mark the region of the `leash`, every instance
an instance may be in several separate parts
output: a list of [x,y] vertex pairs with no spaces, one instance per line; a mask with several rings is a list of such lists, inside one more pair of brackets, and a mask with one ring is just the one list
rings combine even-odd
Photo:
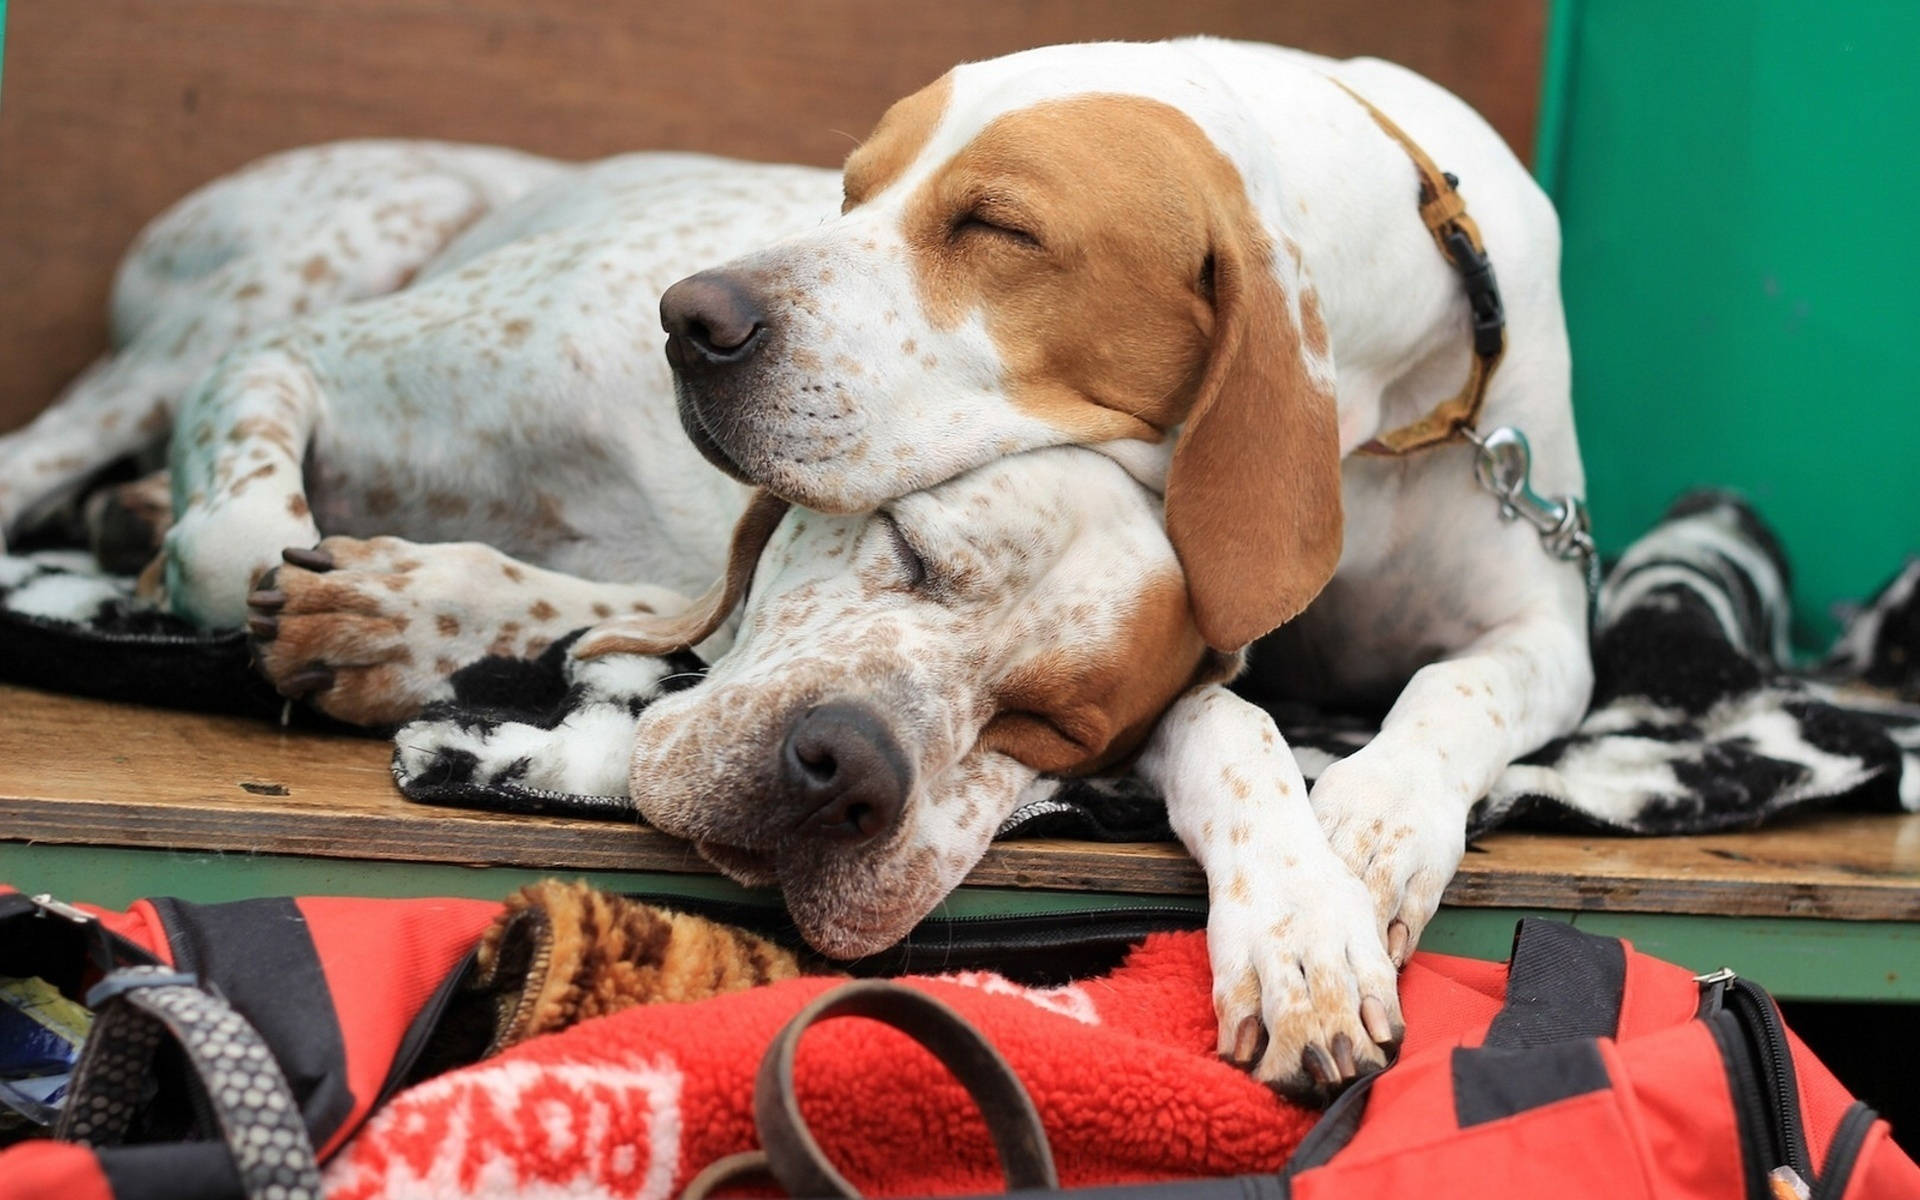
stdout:
[[985,1037],[949,1006],[932,997],[887,980],[856,980],[825,992],[799,1011],[776,1036],[756,1072],[753,1103],[754,1121],[763,1149],[727,1155],[704,1169],[689,1182],[679,1200],[704,1200],[723,1186],[750,1179],[762,1182],[769,1176],[792,1197],[857,1198],[860,1194],[829,1160],[811,1132],[800,1109],[793,1067],[801,1036],[816,1023],[833,1018],[860,1017],[892,1026],[934,1054],[978,1105],[996,1149],[1010,1191],[1058,1191],[1059,1183],[1048,1140],[1037,1110],[1014,1070]]
[[1570,494],[1552,498],[1539,496],[1530,483],[1531,446],[1518,428],[1502,425],[1482,436],[1476,428],[1490,382],[1507,348],[1504,308],[1493,269],[1476,223],[1468,214],[1455,176],[1443,171],[1395,122],[1345,83],[1329,76],[1329,80],[1354,100],[1411,159],[1420,179],[1419,212],[1443,257],[1459,275],[1469,302],[1474,352],[1468,378],[1461,390],[1414,422],[1375,436],[1355,452],[1374,457],[1403,457],[1430,447],[1462,439],[1476,446],[1475,479],[1497,499],[1503,520],[1524,520],[1538,532],[1544,549],[1555,559],[1581,564],[1588,592],[1590,616],[1599,594],[1601,570],[1585,501]]

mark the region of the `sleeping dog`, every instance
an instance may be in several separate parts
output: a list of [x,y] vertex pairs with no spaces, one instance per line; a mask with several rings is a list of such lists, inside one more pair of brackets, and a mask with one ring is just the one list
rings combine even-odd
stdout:
[[[1465,177],[1515,311],[1509,352],[1486,398],[1487,416],[1527,426],[1547,486],[1578,490],[1550,209],[1490,131],[1449,95],[1394,68],[1204,41],[1151,46],[1064,47],[965,68],[893,109],[840,179],[822,172],[641,155],[579,169],[468,147],[357,145],[286,156],[197,195],[150,230],[122,273],[115,314],[124,345],[34,426],[0,445],[7,528],[186,399],[171,439],[176,521],[147,584],[175,609],[210,624],[253,623],[264,667],[281,687],[349,720],[390,721],[445,693],[445,674],[477,653],[533,654],[569,629],[600,622],[572,651],[581,673],[701,639],[716,654],[743,596],[736,643],[704,683],[646,710],[632,764],[641,809],[742,880],[780,882],[812,939],[843,954],[891,941],[966,872],[1026,779],[1138,758],[1209,877],[1221,1051],[1292,1090],[1332,1084],[1378,1065],[1398,1029],[1390,960],[1408,953],[1458,858],[1466,808],[1507,761],[1575,721],[1588,688],[1579,581],[1474,493],[1464,451],[1340,461],[1457,388],[1467,362],[1465,300],[1413,207],[1420,183],[1406,154],[1333,75],[1380,104]],[[1289,691],[1326,700],[1399,698],[1377,742],[1326,774],[1310,797],[1268,717],[1217,686],[1244,644],[1310,603],[1338,563],[1331,589],[1255,658]],[[670,384],[647,336],[654,296],[678,273],[732,257],[736,264],[673,287],[663,304],[683,423],[710,461],[830,515],[792,511],[696,465],[674,430]],[[678,599],[716,572],[725,585],[688,607]],[[723,523],[744,512],[727,558]]]
[[[1165,518],[1202,637],[1218,653],[1253,648],[1250,683],[1266,696],[1385,710],[1379,736],[1318,778],[1310,801],[1335,852],[1368,887],[1381,942],[1402,963],[1431,917],[1462,853],[1467,811],[1510,762],[1575,727],[1592,690],[1584,579],[1574,554],[1583,478],[1569,396],[1569,354],[1558,284],[1559,233],[1550,203],[1494,132],[1455,97],[1407,71],[1372,59],[1341,62],[1267,46],[1198,39],[1166,43],[1059,46],[963,66],[895,105],[845,165],[842,218],[678,283],[661,304],[685,428],[711,461],[734,476],[824,512],[857,512],[1010,453],[1058,444],[1102,447],[1165,497]],[[1525,475],[1510,435],[1477,462],[1475,424],[1517,426],[1532,443],[1532,486],[1562,498],[1552,529],[1502,522],[1475,473],[1515,486]],[[1207,746],[1262,746],[1272,735],[1259,709],[1221,694],[1208,715]],[[1294,786],[1282,750],[1250,777],[1227,781],[1202,758],[1188,769],[1258,801]],[[1221,980],[1222,1050],[1246,998]],[[1180,821],[1175,825],[1203,862],[1217,839]],[[643,730],[637,766],[653,761],[660,712]],[[730,778],[716,765],[696,784],[724,793]],[[1488,259],[1507,301],[1503,334]],[[1208,867],[1216,903],[1231,876]]]
[[[1325,846],[1297,769],[1270,727],[1249,743],[1215,716],[1236,703],[1218,686],[1238,665],[1201,638],[1155,493],[1105,453],[1061,446],[1005,457],[862,514],[813,514],[727,479],[680,434],[668,365],[646,338],[662,288],[697,263],[816,226],[837,202],[837,174],[677,155],[631,155],[580,168],[437,144],[356,143],[282,154],[190,197],[146,232],[123,268],[115,298],[123,343],[36,424],[4,441],[10,480],[51,479],[31,505],[81,481],[46,457],[64,429],[136,425],[186,387],[169,449],[177,517],[143,585],[176,611],[212,626],[248,621],[261,668],[285,692],[349,721],[390,724],[449,694],[448,675],[484,654],[531,656],[584,625],[567,658],[573,683],[610,699],[644,693],[668,670],[660,654],[698,644],[713,666],[694,707],[661,698],[649,710],[641,810],[741,881],[780,884],[807,939],[843,957],[891,944],[961,880],[1039,773],[1087,772],[1135,758],[1220,886],[1212,917],[1218,971],[1239,997],[1222,1044],[1263,1077],[1305,1094],[1382,1057],[1400,1029],[1393,974],[1360,884]],[[634,756],[636,719],[617,703],[598,708],[602,725],[544,749],[527,784],[618,789]],[[465,221],[422,215],[423,195]],[[752,804],[716,802],[712,778]],[[391,294],[347,304],[387,280]]]

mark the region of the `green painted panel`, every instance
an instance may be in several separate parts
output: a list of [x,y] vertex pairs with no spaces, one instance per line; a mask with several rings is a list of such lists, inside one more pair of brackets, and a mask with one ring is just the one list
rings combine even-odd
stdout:
[[[1516,922],[1524,915],[1566,919],[1589,931],[1628,938],[1642,951],[1705,971],[1729,965],[1785,998],[1920,1002],[1920,925],[1883,923],[1447,907],[1438,915],[1422,942],[1429,951],[1494,960],[1507,958]],[[140,897],[166,895],[205,903],[279,894],[499,897],[548,873],[525,870],[261,855],[0,843],[0,880],[24,890],[121,908]],[[936,915],[956,917],[1071,911],[1161,903],[1199,911],[1199,899],[969,887],[949,898]],[[774,903],[771,894],[747,892],[714,877],[684,874],[599,872],[582,875],[596,885],[623,891]]]
[[[583,879],[599,887],[621,891],[767,904],[779,902],[774,892],[749,891],[713,875],[654,872],[578,872],[275,855],[28,844],[0,841],[0,881],[27,893],[47,893],[118,908],[143,897],[165,895],[207,904],[265,895],[349,895],[399,897],[451,896],[498,900],[520,886],[554,876]],[[1029,914],[1154,905],[1201,911],[1200,898],[968,887],[948,898],[935,915],[953,917],[1015,913]]]
[[1833,600],[1868,595],[1920,546],[1920,286],[1920,242],[1910,208],[1920,191],[1920,5],[1908,0],[1857,0],[1813,6],[1791,0],[1555,0],[1535,167],[1559,206],[1565,235],[1563,277],[1574,352],[1574,394],[1598,538],[1613,551],[1649,526],[1676,493],[1697,483],[1739,487],[1782,534],[1795,567],[1802,644],[1822,647],[1834,629],[1825,612]]
[[1724,966],[1758,982],[1781,998],[1920,1002],[1920,923],[1825,921],[1793,918],[1677,917],[1654,914],[1576,913],[1572,923],[1588,932],[1625,938],[1642,952],[1705,972]]

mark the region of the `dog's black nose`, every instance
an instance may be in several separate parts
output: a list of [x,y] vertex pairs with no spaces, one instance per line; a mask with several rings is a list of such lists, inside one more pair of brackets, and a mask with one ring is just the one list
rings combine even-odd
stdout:
[[790,726],[781,751],[780,771],[791,812],[797,816],[800,831],[860,842],[873,840],[889,832],[901,817],[911,785],[912,772],[897,741],[877,714],[861,704],[836,700],[807,710]]
[[765,312],[744,280],[730,272],[710,271],[685,278],[667,289],[660,301],[662,328],[668,333],[667,354],[670,364],[677,370],[736,364],[753,355],[767,326]]

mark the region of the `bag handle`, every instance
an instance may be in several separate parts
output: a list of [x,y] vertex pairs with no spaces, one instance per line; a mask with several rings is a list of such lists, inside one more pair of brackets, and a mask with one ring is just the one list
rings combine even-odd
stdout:
[[793,1066],[801,1037],[814,1023],[840,1017],[865,1017],[897,1029],[934,1054],[975,1101],[988,1125],[1009,1190],[1058,1189],[1058,1179],[1047,1138],[1035,1105],[1012,1068],[986,1038],[951,1007],[921,992],[884,980],[860,980],[827,991],[803,1008],[775,1037],[756,1074],[754,1097],[755,1124],[763,1149],[726,1156],[699,1173],[684,1190],[681,1200],[702,1200],[720,1185],[758,1174],[769,1174],[793,1197],[859,1197],[857,1190],[828,1160],[800,1112]]
[[248,1200],[314,1200],[322,1197],[318,1165],[299,1108],[281,1070],[259,1033],[225,1001],[202,988],[196,976],[161,966],[133,966],[111,972],[87,993],[87,1004],[97,1011],[55,1133],[56,1138],[93,1147],[115,1146],[124,1139],[143,1102],[142,1093],[162,1041],[170,1038],[181,1046],[210,1105]]
[[1626,977],[1625,947],[1621,941],[1585,933],[1565,923],[1526,917],[1518,923],[1509,963],[1505,1001],[1493,1020],[1482,1045],[1488,1047],[1527,1048],[1574,1040],[1617,1037]]

